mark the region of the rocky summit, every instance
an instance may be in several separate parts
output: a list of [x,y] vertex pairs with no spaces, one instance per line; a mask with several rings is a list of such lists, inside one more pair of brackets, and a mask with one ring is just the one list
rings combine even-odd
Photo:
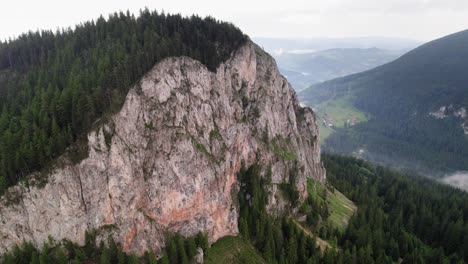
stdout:
[[77,162],[64,155],[59,158],[53,168],[47,172],[47,182],[41,186],[23,183],[10,188],[0,203],[0,251],[4,252],[23,241],[30,241],[38,247],[50,238],[57,240],[67,239],[80,244],[84,243],[86,231],[97,230],[98,238],[105,239],[110,236],[123,246],[124,251],[139,254],[151,249],[159,253],[165,245],[165,233],[176,232],[189,237],[200,231],[206,232],[211,243],[224,236],[238,234],[238,210],[237,195],[239,188],[237,174],[243,165],[247,167],[255,163],[262,165],[262,175],[272,179],[268,208],[271,213],[283,211],[288,202],[280,195],[279,184],[288,183],[292,173],[301,201],[307,196],[306,183],[308,177],[325,183],[326,177],[321,161],[315,114],[308,108],[301,108],[295,93],[285,78],[281,76],[273,59],[259,47],[249,41],[213,72],[200,62],[187,57],[169,57],[156,64],[130,91],[121,110],[113,115],[96,122],[94,130],[88,133],[87,157]]

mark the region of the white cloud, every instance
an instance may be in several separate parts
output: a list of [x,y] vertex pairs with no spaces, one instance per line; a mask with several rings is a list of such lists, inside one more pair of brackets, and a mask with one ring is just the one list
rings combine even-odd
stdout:
[[93,19],[100,15],[120,10],[128,10],[135,12],[144,7],[189,15],[195,13],[202,15],[212,15],[220,19],[231,21],[240,27],[243,31],[252,36],[287,37],[334,37],[367,36],[373,35],[410,38],[428,40],[468,28],[468,1],[464,0],[291,0],[285,1],[269,0],[238,0],[234,1],[206,0],[189,1],[171,0],[134,0],[130,1],[118,0],[106,0],[102,1],[92,0],[71,1],[55,0],[29,1],[17,0],[15,1],[3,1],[0,19],[0,39],[19,34],[31,29],[55,29],[59,27],[71,26],[82,21]]

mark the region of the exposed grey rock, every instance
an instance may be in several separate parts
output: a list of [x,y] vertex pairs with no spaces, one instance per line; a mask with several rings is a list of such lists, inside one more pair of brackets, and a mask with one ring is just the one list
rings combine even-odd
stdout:
[[300,107],[296,95],[285,78],[280,75],[273,59],[254,44],[248,43],[237,51],[213,73],[199,62],[186,57],[168,58],[157,64],[128,94],[121,111],[111,117],[88,135],[89,156],[76,165],[62,157],[61,165],[50,171],[48,183],[43,188],[16,186],[9,191],[20,193],[19,202],[7,206],[4,197],[0,205],[0,252],[4,252],[23,240],[30,241],[39,246],[50,236],[57,240],[67,239],[83,244],[85,231],[95,229],[103,239],[109,235],[123,245],[125,251],[140,254],[151,248],[157,253],[164,247],[164,232],[178,232],[186,236],[194,235],[201,230],[207,233],[211,243],[224,236],[238,234],[238,209],[236,204],[238,187],[236,175],[243,160],[248,167],[256,161],[265,169],[264,174],[271,168],[272,183],[269,207],[271,211],[282,210],[285,203],[278,200],[276,184],[287,181],[291,171],[297,171],[296,184],[302,200],[306,195],[306,178],[310,177],[325,182],[325,173],[321,162],[315,114],[308,108]]
[[194,257],[194,263],[199,264],[203,264],[204,262],[204,253],[202,248],[197,248],[197,252],[195,256]]

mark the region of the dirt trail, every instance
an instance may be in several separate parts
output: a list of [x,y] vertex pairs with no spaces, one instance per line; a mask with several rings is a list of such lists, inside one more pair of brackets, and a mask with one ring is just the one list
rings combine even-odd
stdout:
[[320,249],[322,253],[328,248],[331,249],[333,248],[329,243],[319,237],[314,235],[311,231],[304,227],[295,219],[291,217],[291,218],[296,225],[309,236],[315,238],[316,240],[316,242]]

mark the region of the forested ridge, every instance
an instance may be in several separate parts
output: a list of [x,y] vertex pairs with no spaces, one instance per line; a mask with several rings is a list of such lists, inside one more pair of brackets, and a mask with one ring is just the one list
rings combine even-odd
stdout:
[[111,112],[119,109],[130,87],[134,84],[157,62],[169,56],[189,56],[202,62],[212,71],[234,51],[247,40],[246,36],[232,24],[218,21],[211,17],[201,18],[197,16],[185,17],[178,15],[171,15],[145,9],[136,17],[129,13],[114,13],[106,19],[101,16],[96,20],[79,24],[73,29],[68,28],[55,32],[50,31],[30,32],[15,39],[0,43],[0,195],[7,187],[16,183],[26,175],[42,169],[49,164],[75,142],[85,138],[85,134],[96,120]]

